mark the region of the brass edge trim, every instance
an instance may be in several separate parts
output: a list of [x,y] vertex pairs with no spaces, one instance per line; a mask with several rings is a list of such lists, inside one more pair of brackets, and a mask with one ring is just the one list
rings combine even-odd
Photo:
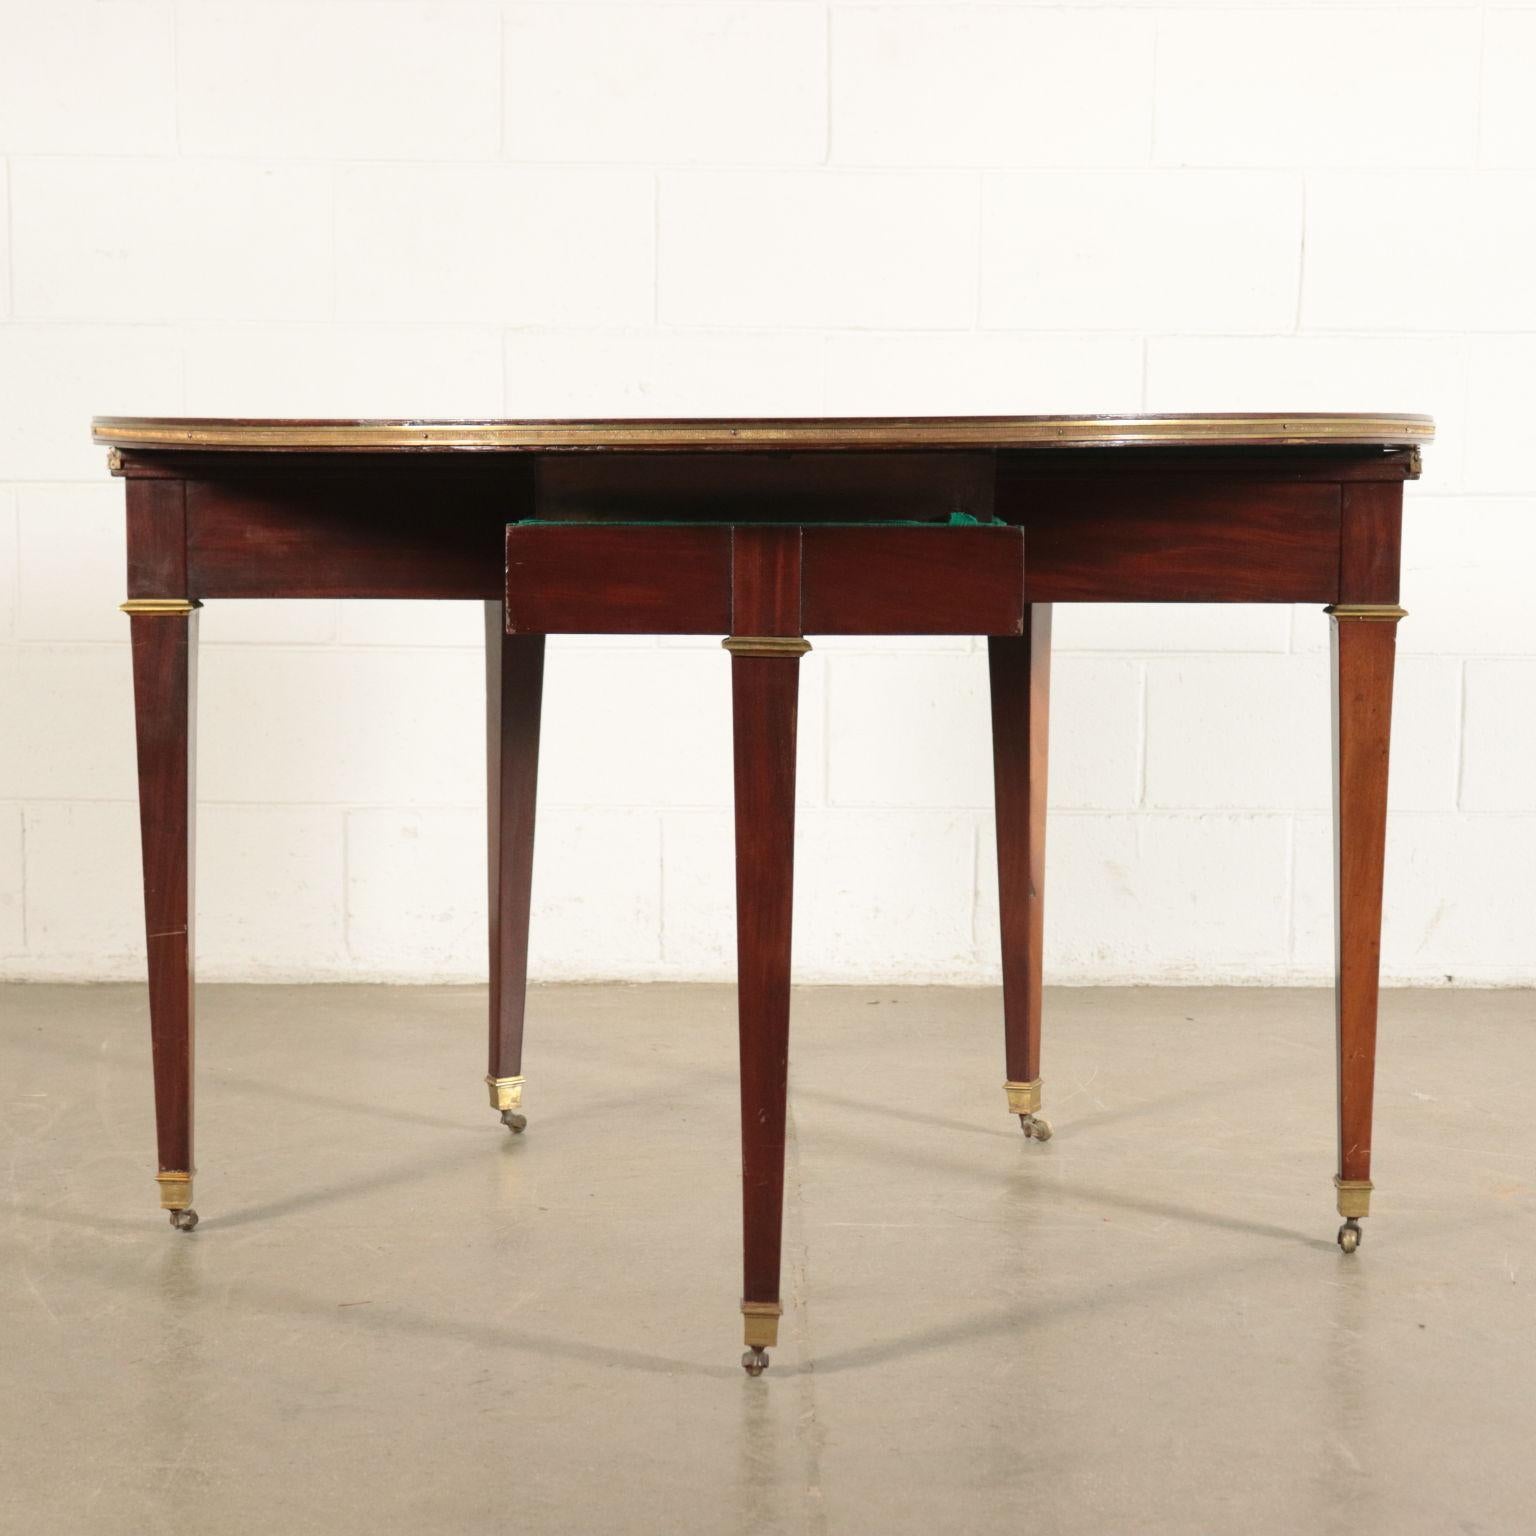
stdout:
[[120,611],[130,615],[170,615],[185,616],[202,606],[200,601],[181,598],[140,598],[127,600],[120,605]]
[[1015,1114],[1035,1114],[1041,1109],[1041,1092],[1042,1080],[1038,1078],[1027,1083],[1009,1081],[1004,1084],[1008,1100],[1009,1112]]
[[1407,611],[1400,606],[1380,604],[1336,604],[1325,607],[1325,613],[1336,619],[1387,622],[1395,622],[1407,617]]
[[731,636],[722,640],[722,646],[734,656],[800,657],[812,649],[810,643],[802,637],[743,637]]
[[239,451],[284,450],[696,448],[1027,447],[1346,445],[1408,447],[1433,441],[1435,424],[1428,416],[1390,413],[1212,413],[1156,416],[719,420],[655,421],[489,421],[224,421],[211,419],[98,417],[91,424],[94,442],[130,448]]
[[488,1075],[484,1080],[488,1088],[491,1107],[500,1111],[517,1110],[521,1104],[522,1088],[527,1079],[522,1075],[498,1078]]
[[779,1320],[782,1314],[782,1305],[778,1303],[752,1302],[742,1301],[743,1328],[744,1344],[747,1348],[771,1348],[776,1346]]
[[1361,1218],[1369,1216],[1370,1198],[1374,1187],[1371,1180],[1346,1180],[1336,1175],[1334,1181],[1337,1193],[1337,1207],[1339,1215],[1347,1220]]
[[159,1187],[161,1208],[167,1210],[182,1210],[190,1208],[192,1201],[192,1173],[187,1171],[162,1171],[155,1176]]

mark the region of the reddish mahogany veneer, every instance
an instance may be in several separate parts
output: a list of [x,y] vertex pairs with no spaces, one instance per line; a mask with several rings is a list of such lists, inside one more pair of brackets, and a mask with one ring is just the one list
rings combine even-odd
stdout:
[[[129,597],[175,601],[140,607],[131,618],[159,1162],[163,1171],[192,1172],[192,831],[196,602],[251,597],[472,599],[486,604],[491,960],[490,1076],[520,1077],[544,634],[574,631],[719,633],[785,642],[731,655],[735,743],[746,1298],[760,1309],[777,1301],[789,1012],[797,635],[855,633],[984,634],[989,637],[1007,1078],[1027,1085],[1039,1076],[1051,604],[1067,602],[1303,602],[1338,605],[1333,650],[1338,907],[1339,1175],[1357,1205],[1369,1176],[1387,772],[1403,484],[1432,428],[1418,416],[1236,416],[558,423],[282,422],[101,419],[95,429],[127,483]],[[891,522],[947,523],[955,513],[1011,527],[864,527]],[[648,517],[677,527],[625,527]]]

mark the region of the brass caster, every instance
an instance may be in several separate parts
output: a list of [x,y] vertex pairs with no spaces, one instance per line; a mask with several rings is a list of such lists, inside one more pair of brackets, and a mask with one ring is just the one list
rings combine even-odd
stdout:
[[1024,1135],[1042,1142],[1049,1140],[1053,1133],[1051,1123],[1046,1117],[1036,1114],[1021,1114],[1019,1118]]
[[770,1363],[766,1350],[760,1347],[751,1347],[743,1354],[741,1363],[748,1375],[754,1377],[760,1376]]
[[509,1109],[502,1112],[500,1118],[502,1123],[514,1134],[520,1134],[526,1129],[527,1121],[526,1116]]
[[168,1213],[171,1226],[179,1231],[190,1232],[197,1226],[199,1218],[195,1210],[190,1208],[172,1210]]
[[1358,1222],[1354,1217],[1345,1221],[1338,1231],[1337,1240],[1340,1247],[1345,1254],[1351,1254],[1355,1252],[1361,1240],[1362,1232]]

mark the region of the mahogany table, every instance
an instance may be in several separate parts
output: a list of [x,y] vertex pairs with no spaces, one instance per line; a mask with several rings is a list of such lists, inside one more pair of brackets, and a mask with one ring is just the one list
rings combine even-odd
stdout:
[[777,1333],[787,1061],[795,686],[806,633],[967,633],[988,635],[998,852],[1007,1105],[1029,1137],[1047,1139],[1039,1069],[1051,607],[1058,602],[1318,602],[1332,619],[1339,1246],[1353,1253],[1368,1209],[1388,758],[1403,488],[1434,428],[1422,415],[1293,415],[476,422],[96,418],[93,432],[127,486],[128,563],[161,1205],[177,1228],[192,1230],[194,690],[197,611],[206,598],[401,598],[482,600],[486,608],[490,882],[490,1101],[512,1131],[522,1131],[522,1040],[544,634],[553,632],[720,633],[732,658],[736,746],[739,974],[747,1369],[759,1373]]

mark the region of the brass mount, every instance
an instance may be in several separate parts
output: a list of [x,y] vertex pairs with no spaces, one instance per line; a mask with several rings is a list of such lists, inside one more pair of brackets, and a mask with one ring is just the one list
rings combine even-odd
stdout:
[[1042,1080],[1038,1078],[1026,1083],[1009,1081],[1004,1084],[1007,1095],[1009,1113],[1023,1115],[1037,1114],[1041,1107],[1041,1094]]
[[192,1202],[192,1171],[160,1171],[156,1176],[160,1197],[161,1208],[168,1211],[177,1211],[190,1209]]
[[522,1089],[526,1080],[523,1075],[498,1078],[487,1075],[485,1082],[489,1091],[490,1106],[501,1112],[515,1111],[520,1108]]
[[744,1324],[744,1344],[749,1349],[765,1349],[775,1347],[777,1343],[778,1323],[783,1310],[781,1303],[742,1301],[741,1308]]
[[173,616],[186,616],[201,607],[201,602],[195,599],[162,597],[129,599],[120,605],[121,611],[132,616],[156,615]]
[[1395,622],[1407,617],[1407,611],[1398,605],[1372,604],[1334,604],[1324,610],[1329,616],[1337,620],[1357,620],[1381,622]]
[[734,656],[783,657],[798,658],[811,650],[811,644],[802,637],[785,636],[749,637],[730,636],[722,640],[722,646]]
[[1373,1184],[1371,1180],[1347,1180],[1337,1176],[1334,1181],[1337,1193],[1337,1207],[1339,1215],[1346,1220],[1368,1217]]

